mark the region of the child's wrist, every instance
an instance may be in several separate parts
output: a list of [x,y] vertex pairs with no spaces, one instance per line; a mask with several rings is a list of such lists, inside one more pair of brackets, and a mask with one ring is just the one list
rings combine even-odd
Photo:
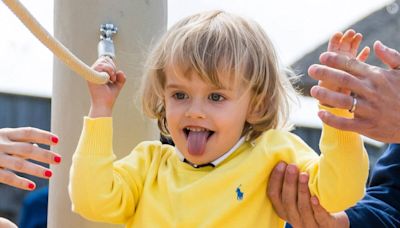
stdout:
[[104,106],[94,106],[92,105],[89,112],[88,117],[92,118],[107,117],[111,117],[112,115],[112,108]]

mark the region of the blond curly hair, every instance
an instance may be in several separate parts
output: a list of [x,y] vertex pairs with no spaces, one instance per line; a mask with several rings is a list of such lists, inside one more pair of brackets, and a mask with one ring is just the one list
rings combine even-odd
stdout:
[[266,130],[280,128],[287,126],[290,98],[296,93],[289,79],[286,69],[281,69],[272,43],[260,25],[253,21],[224,11],[217,10],[199,13],[185,18],[179,21],[166,32],[151,52],[146,62],[141,92],[142,111],[149,117],[157,119],[159,128],[162,134],[168,135],[164,98],[164,88],[166,80],[165,70],[167,66],[182,69],[194,70],[201,79],[217,86],[221,86],[220,78],[221,72],[228,72],[233,81],[246,85],[252,95],[250,106],[253,112],[257,112],[258,118],[245,124],[242,134],[246,136],[248,140],[253,140]]

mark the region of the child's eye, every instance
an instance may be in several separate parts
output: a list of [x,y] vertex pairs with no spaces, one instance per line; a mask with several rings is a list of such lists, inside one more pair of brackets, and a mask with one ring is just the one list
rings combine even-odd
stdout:
[[208,98],[213,101],[221,101],[225,99],[222,95],[215,93],[211,93],[213,94],[210,94]]
[[174,94],[173,97],[178,100],[182,100],[188,97],[187,96],[185,93],[181,92],[178,92]]

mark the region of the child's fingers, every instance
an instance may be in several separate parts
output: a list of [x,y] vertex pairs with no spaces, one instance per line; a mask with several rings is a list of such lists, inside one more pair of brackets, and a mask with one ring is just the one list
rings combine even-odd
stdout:
[[348,29],[344,34],[342,38],[342,41],[347,42],[349,42],[350,43],[355,35],[356,34],[355,30],[351,29]]
[[368,58],[370,53],[370,49],[367,45],[366,47],[364,47],[357,57],[356,59],[360,61],[365,62]]
[[103,56],[100,58],[102,58],[108,63],[113,66],[114,69],[116,69],[116,65],[111,57],[107,56]]
[[332,52],[336,52],[339,51],[340,47],[340,41],[343,35],[341,32],[336,32],[330,39],[328,45],[328,51]]
[[105,63],[109,64],[114,68],[116,69],[116,66],[113,60],[108,56],[103,56],[99,57],[93,65],[92,67],[94,67],[99,64],[101,63]]
[[318,84],[321,87],[323,87],[332,91],[333,91],[345,94],[350,94],[350,91],[349,90],[342,87],[336,86],[336,84],[329,84],[328,82],[324,81],[319,81]]
[[113,69],[113,73],[112,75],[108,74],[110,75],[110,80],[111,82],[115,82],[116,80],[116,69],[117,69],[115,64],[111,57],[107,56],[103,56],[102,59],[103,57],[104,62],[106,62],[106,63],[111,65]]
[[124,72],[122,71],[117,71],[116,76],[116,82],[118,87],[121,88],[122,88],[126,81],[126,76]]
[[358,33],[356,33],[353,38],[351,42],[351,48],[350,53],[351,51],[352,56],[356,56],[358,52],[359,47],[361,43],[363,37],[362,34]]
[[115,75],[116,71],[115,65],[112,60],[108,57],[102,57],[98,59],[95,62],[92,67],[95,71],[101,72],[105,72],[110,76],[110,80],[113,81],[112,79],[116,80],[115,79]]
[[334,84],[329,84],[328,82],[324,81],[318,81],[318,86],[326,88],[333,91],[337,91],[335,92],[339,91],[340,87],[339,87]]
[[98,71],[99,72],[105,72],[110,76],[110,80],[113,77],[115,77],[115,69],[112,65],[104,61],[99,63],[94,66],[94,70]]
[[340,51],[345,52],[349,52],[351,49],[351,43],[355,34],[356,34],[354,30],[350,29],[346,31],[341,39],[340,44]]

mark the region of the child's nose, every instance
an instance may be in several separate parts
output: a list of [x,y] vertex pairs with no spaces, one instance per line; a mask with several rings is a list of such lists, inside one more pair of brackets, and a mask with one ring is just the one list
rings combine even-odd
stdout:
[[186,111],[185,116],[190,118],[203,119],[206,117],[203,107],[203,106],[200,101],[196,101],[192,102]]

